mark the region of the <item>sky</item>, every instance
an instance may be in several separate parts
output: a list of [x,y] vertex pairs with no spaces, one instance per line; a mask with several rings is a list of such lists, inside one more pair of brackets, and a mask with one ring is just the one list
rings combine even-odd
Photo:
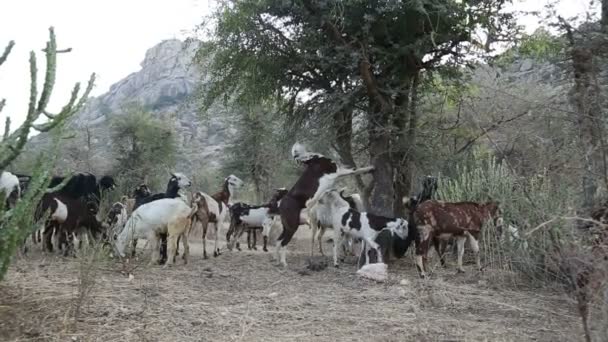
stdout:
[[[31,49],[36,51],[39,68],[39,84],[43,83],[44,55],[40,50],[48,39],[48,27],[54,26],[59,49],[72,48],[72,52],[58,55],[57,81],[48,110],[56,113],[67,101],[74,83],[80,82],[84,85],[93,71],[97,74],[96,85],[92,92],[93,96],[104,94],[110,86],[131,73],[138,71],[146,51],[164,39],[185,39],[209,12],[215,0],[0,0],[0,48],[2,52],[8,41],[14,40],[16,44],[7,62],[0,66],[0,99],[6,98],[7,104],[0,114],[0,131],[4,129],[5,116],[10,115],[15,127],[25,119],[29,92],[29,75],[28,56]],[[557,11],[566,17],[591,10],[588,0],[560,0]],[[514,0],[513,9],[524,11],[542,10],[549,0]],[[518,21],[530,34],[539,26],[539,20],[532,16],[521,16]]]

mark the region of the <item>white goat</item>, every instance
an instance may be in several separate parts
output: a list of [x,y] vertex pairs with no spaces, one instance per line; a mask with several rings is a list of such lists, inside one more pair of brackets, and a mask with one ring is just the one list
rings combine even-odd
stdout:
[[196,210],[191,208],[179,198],[166,198],[150,202],[142,205],[135,210],[125,224],[123,229],[118,235],[115,242],[115,246],[119,255],[124,258],[126,248],[130,240],[141,238],[147,239],[151,244],[152,251],[150,264],[154,264],[158,262],[159,256],[159,233],[168,233],[168,254],[167,263],[175,264],[175,254],[177,246],[177,239],[181,234],[184,247],[183,259],[186,264],[189,251],[189,247],[187,239],[187,234],[191,218]]
[[21,190],[19,181],[18,177],[10,172],[2,171],[0,175],[0,193],[4,193],[4,199],[6,200],[7,208],[11,208],[15,205],[17,200],[21,197]]
[[338,267],[338,246],[342,244],[343,234],[339,234],[336,230],[356,238],[362,239],[365,243],[366,264],[369,264],[369,256],[368,252],[371,247],[376,251],[378,262],[382,264],[382,254],[378,244],[374,241],[382,229],[388,229],[393,233],[403,239],[407,238],[408,230],[408,223],[405,219],[399,218],[391,218],[375,215],[368,213],[360,213],[350,207],[348,202],[342,198],[338,190],[334,189],[330,189],[321,195],[317,203],[320,212],[329,216],[322,219],[329,221],[334,228],[335,233],[333,249],[334,257],[333,255],[334,266]]

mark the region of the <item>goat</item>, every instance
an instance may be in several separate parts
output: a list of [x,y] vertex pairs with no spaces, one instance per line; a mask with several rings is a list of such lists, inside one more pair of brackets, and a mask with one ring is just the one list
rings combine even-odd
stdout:
[[[181,197],[180,191],[186,187],[190,187],[192,183],[188,177],[181,173],[177,172],[170,174],[171,176],[167,184],[166,191],[163,193],[158,193],[144,197],[146,190],[149,195],[149,190],[145,184],[140,185],[136,190],[135,197],[136,201],[133,210],[135,210],[141,205],[165,198],[174,198]],[[161,264],[167,259],[167,235],[161,232],[160,237],[160,252]],[[137,240],[133,240],[133,256],[136,251]]]
[[438,185],[438,181],[436,177],[426,175],[424,178],[422,186],[423,186],[422,190],[416,195],[411,197],[403,197],[403,203],[406,209],[411,216],[418,205],[428,200],[432,199],[434,194],[437,190]]
[[187,235],[192,215],[196,212],[196,208],[190,208],[183,200],[175,198],[163,198],[142,205],[135,210],[126,222],[120,233],[116,236],[115,247],[117,252],[121,257],[125,257],[125,250],[130,240],[141,238],[147,239],[151,244],[151,256],[150,265],[158,263],[159,255],[158,251],[159,245],[159,237],[161,233],[168,234],[168,254],[170,257],[165,261],[165,265],[170,263],[174,265],[176,253],[178,236],[183,237],[184,252],[182,258],[186,264],[189,253],[189,247]]
[[[51,216],[45,224],[43,247],[52,252],[52,237],[54,233],[59,237],[77,234],[81,231],[81,226],[91,229],[95,234],[101,230],[101,225],[95,217],[101,198],[105,192],[115,188],[115,183],[113,178],[107,175],[102,177],[98,182],[95,175],[88,173],[78,173],[71,176],[66,183],[65,178],[56,176],[52,178],[48,187],[55,188],[65,182],[60,189],[44,195],[38,204],[35,214],[35,220],[39,221],[43,214],[50,208]],[[35,244],[37,241],[36,234],[40,232],[34,232],[32,237]],[[69,245],[65,252],[69,249]]]
[[0,194],[3,194],[3,198],[5,199],[5,208],[9,209],[14,207],[21,196],[21,190],[19,178],[15,175],[11,173],[6,171],[2,171],[0,175]]
[[134,201],[133,206],[131,209],[131,213],[133,211],[143,204],[146,203],[146,198],[151,197],[151,193],[148,186],[147,185],[142,183],[138,186],[137,186],[133,192],[133,197]]
[[49,193],[42,196],[41,204],[37,209],[36,214],[36,218],[40,218],[45,211],[50,211],[50,215],[45,225],[44,236],[44,248],[50,252],[53,252],[52,235],[54,232],[58,243],[56,247],[60,250],[64,244],[63,252],[66,257],[72,249],[71,239],[73,235],[90,234],[95,239],[104,233],[105,228],[105,224],[99,222],[96,217],[98,207],[92,201],[86,202],[84,198],[79,198],[75,199],[68,195],[60,193]]
[[[102,176],[98,182],[96,176],[90,173],[77,173],[72,175],[65,185],[60,189],[61,193],[69,196],[73,198],[79,198],[83,196],[87,197],[87,200],[92,202],[99,206],[101,198],[104,194],[107,191],[115,189],[116,185],[112,176],[106,175]],[[55,188],[65,181],[65,177],[57,176],[53,176],[48,187],[51,188]]]
[[206,250],[206,236],[209,223],[213,224],[215,236],[214,251],[214,257],[220,256],[220,250],[218,246],[218,241],[220,230],[220,225],[225,225],[228,215],[228,204],[231,197],[235,194],[236,190],[244,185],[243,181],[234,175],[230,175],[224,179],[222,190],[210,196],[203,192],[197,192],[193,194],[192,203],[197,209],[191,223],[191,229],[198,223],[202,224],[203,231],[202,235],[203,243],[203,255],[204,259],[208,258]]
[[286,246],[291,240],[300,225],[302,209],[306,208],[309,213],[310,208],[314,206],[320,194],[329,189],[339,179],[346,176],[367,173],[373,171],[373,167],[360,168],[355,170],[339,168],[337,164],[331,159],[320,154],[308,152],[303,145],[296,142],[292,147],[291,153],[294,160],[298,163],[305,166],[304,171],[294,185],[282,199],[279,205],[279,209],[283,230],[277,241],[275,253],[279,263],[286,267]]
[[[322,237],[324,236],[326,229],[332,227],[331,217],[331,213],[324,212],[325,206],[320,206],[317,204],[311,208],[309,213],[308,213],[310,225],[312,229],[311,242],[311,257],[314,256],[315,237],[319,228],[320,230],[319,235],[317,236],[319,244],[319,250],[322,256],[324,253],[322,247]],[[341,189],[339,193],[342,199],[346,201],[349,205],[349,207],[359,212],[364,212],[365,210],[359,194],[353,194],[349,196],[345,196],[344,193],[345,189]],[[353,239],[349,239],[351,244],[351,248],[355,245]],[[334,231],[334,240],[336,239],[337,231]]]
[[[248,234],[247,239],[249,248],[252,248],[250,241],[251,234],[253,234],[253,249],[255,249],[256,234],[256,230],[262,229],[263,237],[263,251],[268,252],[267,246],[268,236],[274,217],[278,216],[278,204],[283,196],[288,192],[283,187],[276,190],[268,203],[260,206],[251,206],[244,203],[236,203],[230,207],[231,220],[230,221],[230,227],[226,236],[228,244],[227,248],[231,251],[235,243],[237,244],[237,249],[239,249],[237,240],[247,228]],[[230,238],[233,235],[235,238],[231,243]]]
[[[251,238],[251,232],[253,229],[254,243],[253,247],[255,250],[255,230],[263,229],[263,228],[272,223],[272,217],[268,213],[269,209],[267,205],[252,206],[239,202],[232,205],[229,210],[231,216],[229,229],[226,235],[228,249],[232,250],[236,242],[236,248],[240,250],[238,243],[238,239],[246,229],[248,233],[247,239],[249,249],[252,249],[250,238]],[[267,237],[265,237],[263,243],[263,250],[267,252]],[[234,235],[234,240],[229,238]]]
[[[180,197],[180,190],[191,186],[191,182],[189,178],[184,175],[184,174],[176,172],[177,173],[171,173],[171,176],[167,184],[166,191],[163,193],[158,193],[144,197],[140,197],[138,201],[136,192],[136,203],[133,210],[136,210],[140,206],[147,203],[157,200],[165,198],[175,198]],[[146,189],[149,194],[149,190],[145,184],[141,184],[135,191],[139,190],[145,193]]]
[[407,220],[400,218],[391,218],[358,211],[350,207],[349,203],[343,199],[339,191],[335,189],[330,189],[323,193],[317,202],[318,212],[323,213],[322,221],[331,223],[335,230],[340,232],[334,236],[333,254],[333,262],[335,267],[338,267],[338,246],[341,246],[344,235],[347,235],[361,239],[365,242],[366,258],[366,264],[369,263],[369,255],[367,252],[370,248],[376,251],[379,263],[382,263],[382,254],[375,240],[379,233],[385,229],[395,234],[404,240],[407,236],[408,232],[408,224]]
[[[107,214],[106,223],[111,233],[110,236],[114,235],[113,233],[117,231],[119,227],[123,227],[129,217],[127,209],[127,205],[121,201],[122,202],[115,202],[111,207]],[[107,236],[103,238],[107,238]]]
[[477,203],[473,202],[446,202],[431,200],[421,203],[414,212],[414,223],[418,234],[416,240],[416,264],[419,274],[423,278],[427,276],[425,272],[427,255],[431,241],[441,260],[441,264],[445,265],[444,253],[445,249],[445,241],[453,236],[457,239],[458,258],[458,272],[464,272],[462,265],[462,259],[464,251],[464,245],[467,239],[476,257],[476,262],[478,269],[482,269],[480,260],[478,240],[482,227],[486,221],[493,219],[495,225],[502,222],[498,202]]

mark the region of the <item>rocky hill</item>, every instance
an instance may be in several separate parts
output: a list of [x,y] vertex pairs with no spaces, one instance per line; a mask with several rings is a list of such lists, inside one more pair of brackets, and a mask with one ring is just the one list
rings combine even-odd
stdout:
[[[111,170],[115,159],[112,153],[112,141],[110,131],[110,123],[113,117],[123,115],[130,104],[137,103],[174,127],[179,148],[177,168],[187,173],[203,166],[207,169],[217,167],[220,161],[221,153],[229,136],[234,133],[223,108],[215,107],[203,118],[198,113],[196,104],[191,100],[201,84],[202,74],[198,67],[191,62],[197,47],[197,43],[186,43],[179,40],[165,40],[147,51],[140,70],[129,75],[122,80],[111,86],[108,92],[98,97],[91,98],[83,111],[74,116],[69,123],[69,128],[75,135],[62,146],[62,156],[64,163],[59,163],[70,169],[90,169],[96,172],[105,172]],[[32,138],[28,144],[28,149],[42,149],[50,143],[50,137],[44,133]]]

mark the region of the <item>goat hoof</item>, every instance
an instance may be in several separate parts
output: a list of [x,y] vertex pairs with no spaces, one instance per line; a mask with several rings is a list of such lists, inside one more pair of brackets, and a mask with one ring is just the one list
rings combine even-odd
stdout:
[[339,268],[339,264],[334,264],[335,269],[336,268]]
[[220,254],[216,251],[214,251],[214,257],[218,257],[219,255]]
[[252,249],[256,251],[257,251],[257,247],[253,247]]
[[203,259],[208,259],[208,257],[206,253],[203,255]]
[[466,272],[462,269],[457,269],[457,274],[462,274]]

